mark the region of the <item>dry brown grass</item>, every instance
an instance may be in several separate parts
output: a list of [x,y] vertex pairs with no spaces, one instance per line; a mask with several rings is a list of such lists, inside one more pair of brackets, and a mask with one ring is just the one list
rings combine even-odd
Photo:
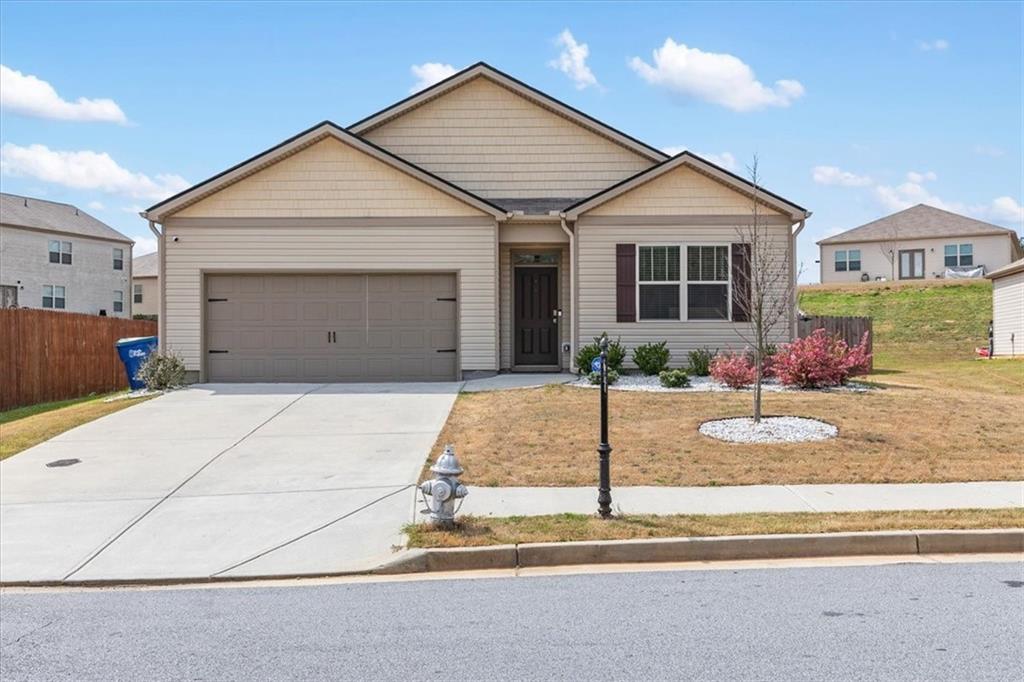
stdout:
[[[893,483],[1024,479],[1024,407],[1024,362],[983,363],[967,360],[886,370],[870,379],[895,384],[862,394],[803,392],[765,394],[765,414],[814,417],[838,425],[839,437],[823,442],[770,445],[727,444],[698,434],[698,427],[704,420],[749,415],[750,393],[698,393],[680,394],[613,391],[610,395],[610,429],[613,484],[671,486],[824,483]],[[551,385],[545,388],[460,395],[434,450],[453,442],[471,484],[490,486],[596,486],[598,395],[595,390]]]
[[795,533],[813,533],[897,530],[1015,528],[1024,526],[1024,509],[997,509],[993,510],[962,510],[829,513],[744,514],[707,516],[689,515],[661,516],[628,516],[606,521],[593,516],[567,514],[546,516],[495,518],[463,517],[455,531],[443,531],[426,524],[406,527],[412,547],[452,547],[526,543],[634,539],[668,537],[698,537]]
[[51,438],[70,429],[150,399],[154,396],[104,402],[105,395],[82,402],[73,402],[69,405],[35,413],[33,411],[48,406],[37,406],[11,411],[13,417],[18,417],[18,412],[27,412],[28,416],[1,421],[0,426],[0,460],[4,459]]

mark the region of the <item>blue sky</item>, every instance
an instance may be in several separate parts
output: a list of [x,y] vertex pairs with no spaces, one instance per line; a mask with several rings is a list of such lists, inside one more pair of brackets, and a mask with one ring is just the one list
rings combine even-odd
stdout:
[[[814,211],[798,247],[808,281],[816,276],[814,241],[922,200],[1020,230],[1022,214],[1022,3],[479,4],[17,3],[0,3],[0,62],[5,66],[0,115],[4,191],[75,203],[140,242],[136,253],[152,249],[152,238],[136,211],[170,191],[206,178],[326,118],[345,126],[407,95],[416,82],[413,65],[463,66],[482,60],[658,148],[688,148],[740,171],[758,153],[764,186]],[[564,51],[566,68],[556,67]]]

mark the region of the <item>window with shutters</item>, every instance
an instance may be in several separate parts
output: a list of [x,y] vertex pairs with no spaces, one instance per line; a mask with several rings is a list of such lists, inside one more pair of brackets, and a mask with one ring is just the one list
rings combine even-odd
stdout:
[[692,245],[687,247],[686,281],[687,285],[687,320],[729,320],[729,289],[730,267],[729,247],[725,245]]
[[638,246],[638,280],[639,320],[680,320],[680,246],[675,245]]

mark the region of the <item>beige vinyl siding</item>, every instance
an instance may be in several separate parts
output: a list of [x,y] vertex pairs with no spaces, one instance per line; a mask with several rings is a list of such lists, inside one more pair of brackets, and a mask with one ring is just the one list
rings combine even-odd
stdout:
[[[559,346],[569,341],[570,308],[570,278],[568,244],[535,245],[511,243],[501,243],[499,252],[500,264],[500,369],[509,369],[514,366],[513,327],[514,293],[512,283],[512,257],[513,251],[528,253],[560,253],[558,286],[558,298],[563,314],[559,329]],[[570,366],[569,353],[560,352],[561,367],[567,370]]]
[[[924,249],[925,279],[941,278],[945,271],[944,258],[944,247],[948,244],[972,244],[974,266],[985,266],[985,272],[990,272],[1009,264],[1013,259],[1013,243],[1006,234],[977,236],[945,237],[926,239],[900,240],[893,242],[865,242],[842,244],[820,244],[820,282],[828,283],[859,282],[865,272],[872,281],[881,276],[888,280],[899,278],[899,262],[891,263],[886,253],[895,246],[894,251]],[[835,251],[848,251],[852,249],[861,251],[861,269],[857,271],[835,271]]]
[[994,352],[996,356],[1019,356],[1024,354],[1024,271],[993,280],[993,318]]
[[196,371],[202,367],[203,272],[391,272],[414,271],[453,272],[458,273],[460,367],[464,370],[495,370],[497,366],[497,317],[495,309],[497,278],[497,224],[489,218],[452,218],[449,225],[439,218],[432,224],[418,224],[411,218],[407,226],[394,226],[394,221],[368,221],[364,226],[348,221],[286,219],[266,221],[185,219],[174,217],[166,222],[166,346],[181,356],[189,370]]
[[452,216],[479,216],[482,212],[332,137],[328,137],[224,188],[176,213],[175,217],[357,217]]
[[653,165],[652,161],[551,111],[536,104],[484,77],[479,77],[365,134],[368,140],[484,198],[519,197],[586,197]]
[[[703,244],[729,244],[742,241],[734,227],[681,225],[631,225],[589,224],[584,216],[577,225],[578,263],[579,333],[577,341],[581,344],[605,332],[613,338],[620,337],[627,350],[627,368],[634,368],[631,358],[632,350],[638,345],[651,342],[667,341],[671,354],[671,366],[685,366],[687,352],[700,348],[741,350],[748,344],[738,332],[749,329],[749,325],[722,320],[664,321],[645,321],[622,323],[616,322],[616,243],[650,244],[677,244],[681,246]],[[784,254],[789,238],[789,226],[773,225],[768,228],[780,253]],[[680,304],[685,316],[686,300],[686,260],[684,247],[681,251],[681,277],[683,281]],[[789,342],[791,326],[786,323],[779,323],[774,341],[780,343]]]
[[[133,315],[158,315],[159,311],[159,289],[157,277],[137,277],[132,280],[132,289],[131,293],[132,303],[132,311]],[[142,285],[143,302],[139,303],[134,303],[134,286]]]
[[[699,214],[704,215],[730,215],[751,216],[751,199],[719,182],[691,168],[680,166],[626,193],[588,211],[586,215],[599,216],[611,216],[630,215],[638,216]],[[766,214],[779,215],[779,211],[766,207],[761,208]]]

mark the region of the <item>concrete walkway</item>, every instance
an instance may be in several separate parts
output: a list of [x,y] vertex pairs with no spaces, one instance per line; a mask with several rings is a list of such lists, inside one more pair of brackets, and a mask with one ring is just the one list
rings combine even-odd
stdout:
[[[73,429],[0,463],[0,581],[33,581],[203,578],[214,576],[329,573],[369,568],[391,557],[393,545],[402,543],[401,528],[414,516],[414,484],[462,385],[452,384],[202,385],[165,395]],[[81,460],[69,467],[46,466],[61,459]]]
[[[878,484],[770,485],[715,487],[612,487],[613,510],[625,514],[718,514],[784,512],[833,512],[1024,507],[1024,481],[926,484]],[[524,516],[566,513],[590,514],[596,512],[597,488],[497,488],[473,487],[470,480],[470,495],[466,498],[461,513],[482,516]]]
[[505,390],[529,388],[534,388],[552,384],[565,384],[574,381],[578,378],[575,374],[564,373],[504,373],[491,377],[465,381],[462,390],[464,392],[476,392]]

